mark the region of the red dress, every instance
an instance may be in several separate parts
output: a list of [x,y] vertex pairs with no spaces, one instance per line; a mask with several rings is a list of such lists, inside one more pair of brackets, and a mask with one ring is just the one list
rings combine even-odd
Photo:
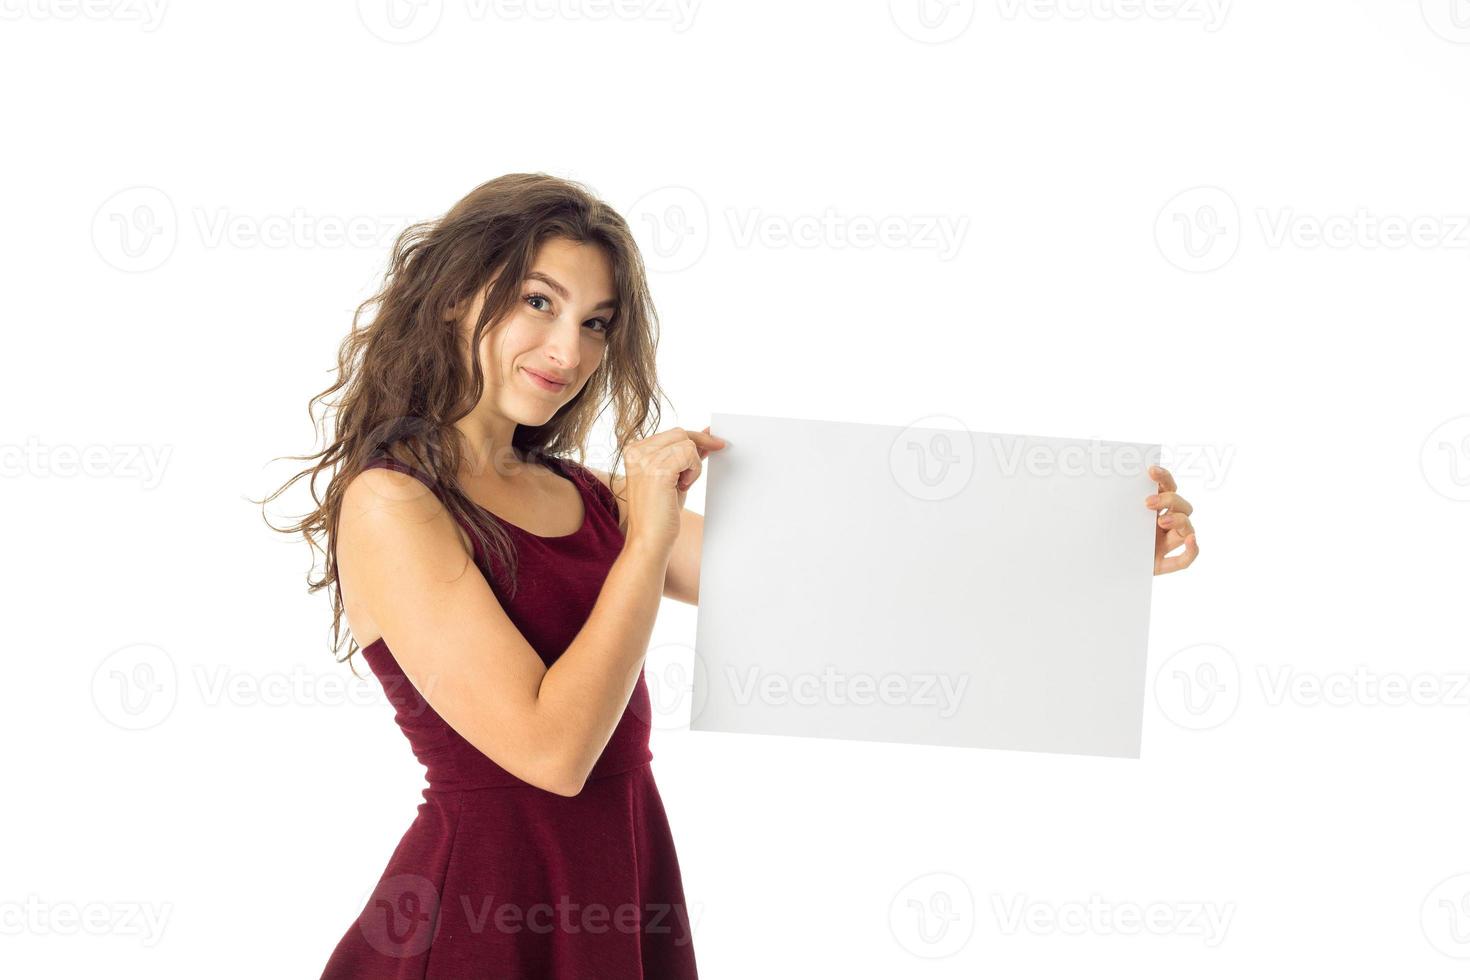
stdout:
[[[409,683],[381,638],[360,651],[395,707],[397,723],[428,773],[424,799],[357,920],[347,929],[325,967],[322,980],[382,978],[553,978],[557,980],[683,980],[697,977],[692,935],[673,839],[651,768],[649,694],[642,671],[624,714],[579,795],[566,797],[538,788],[507,772],[454,731]],[[518,579],[515,599],[507,599],[499,575],[490,573],[483,549],[475,542],[475,561],[514,623],[549,667],[583,627],[623,541],[612,494],[595,476],[571,460],[551,459],[551,465],[580,489],[586,517],[581,528],[569,536],[541,537],[501,521],[517,547]],[[429,485],[429,477],[389,456],[369,463],[407,472]]]

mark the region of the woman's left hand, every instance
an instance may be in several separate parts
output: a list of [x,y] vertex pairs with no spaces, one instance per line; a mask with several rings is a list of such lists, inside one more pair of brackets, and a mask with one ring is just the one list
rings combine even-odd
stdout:
[[[1154,575],[1166,574],[1186,568],[1198,557],[1199,550],[1190,516],[1193,509],[1189,502],[1175,492],[1178,487],[1169,471],[1159,466],[1150,466],[1149,474],[1157,483],[1159,492],[1144,499],[1150,509],[1161,512],[1157,518],[1156,531]],[[1164,556],[1181,545],[1186,549],[1182,554],[1172,557]]]

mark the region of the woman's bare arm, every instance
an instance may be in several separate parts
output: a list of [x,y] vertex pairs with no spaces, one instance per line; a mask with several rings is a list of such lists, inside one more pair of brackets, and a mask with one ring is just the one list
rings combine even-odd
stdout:
[[356,605],[367,608],[401,668],[435,711],[456,731],[489,758],[524,781],[566,797],[578,794],[626,709],[645,657],[669,562],[667,551],[630,538],[613,564],[586,623],[550,669],[507,616],[497,597],[469,559],[467,538],[442,503],[413,476],[375,467],[355,476],[344,493],[337,538],[338,565],[344,591],[351,590]]
[[[680,531],[669,557],[662,595],[692,605],[698,604],[700,563],[702,552],[703,515],[684,507],[680,515]],[[588,467],[589,471],[611,490],[618,507],[620,527],[626,524],[626,518],[622,513],[621,475],[610,476],[608,472]]]

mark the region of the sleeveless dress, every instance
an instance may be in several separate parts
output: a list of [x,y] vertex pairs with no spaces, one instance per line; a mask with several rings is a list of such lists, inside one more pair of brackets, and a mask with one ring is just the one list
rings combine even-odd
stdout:
[[[395,719],[427,773],[423,800],[360,914],[336,946],[322,974],[323,980],[403,978],[602,980],[694,980],[697,976],[692,931],[672,835],[651,768],[649,694],[642,670],[624,714],[578,796],[564,797],[522,781],[482,754],[448,725],[409,682],[382,638],[361,650],[395,709]],[[581,529],[569,535],[543,538],[500,520],[517,548],[517,592],[510,600],[478,541],[473,558],[510,618],[549,667],[567,647],[587,620],[614,559],[623,547],[615,500],[598,478],[572,460],[551,458],[548,465],[578,486],[586,515]],[[368,463],[406,472],[430,486],[430,477],[389,455]]]

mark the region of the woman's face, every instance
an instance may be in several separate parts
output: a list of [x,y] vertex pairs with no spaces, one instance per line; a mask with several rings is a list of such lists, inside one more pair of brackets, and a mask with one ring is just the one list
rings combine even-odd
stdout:
[[[606,347],[606,329],[614,314],[617,295],[611,264],[601,246],[554,237],[543,243],[519,288],[519,297],[506,318],[488,328],[482,339],[479,355],[486,382],[485,398],[492,412],[516,424],[535,426],[544,425],[558,409],[574,398],[602,361]],[[480,295],[461,324],[466,340],[484,302]]]

